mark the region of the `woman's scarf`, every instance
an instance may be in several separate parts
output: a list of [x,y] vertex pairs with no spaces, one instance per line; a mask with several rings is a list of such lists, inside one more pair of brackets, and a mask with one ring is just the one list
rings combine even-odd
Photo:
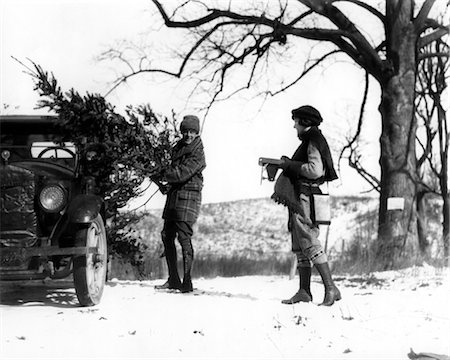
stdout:
[[306,221],[307,218],[300,200],[299,194],[297,194],[291,181],[283,172],[277,179],[274,188],[274,192],[271,199],[278,203],[288,207],[288,209],[302,218]]

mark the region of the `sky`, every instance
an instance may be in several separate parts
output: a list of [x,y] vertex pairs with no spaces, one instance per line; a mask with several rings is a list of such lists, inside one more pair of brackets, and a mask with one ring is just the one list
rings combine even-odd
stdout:
[[[25,63],[30,59],[55,75],[64,91],[74,88],[82,94],[86,92],[106,94],[117,73],[113,64],[96,60],[101,53],[122,39],[151,38],[172,46],[184,38],[182,33],[153,26],[155,8],[149,0],[27,0],[0,0],[0,101],[2,114],[42,114],[43,110],[35,110],[38,97],[33,88],[33,81],[14,57]],[[274,183],[260,180],[261,169],[258,165],[258,157],[272,157],[291,156],[299,144],[290,114],[292,109],[304,105],[312,105],[319,109],[324,119],[321,129],[329,141],[336,164],[345,136],[349,135],[356,121],[363,90],[363,73],[344,61],[308,77],[298,86],[281,95],[268,99],[262,106],[260,101],[239,96],[227,102],[214,105],[205,121],[202,134],[207,164],[204,175],[203,203],[209,203],[253,198],[270,197]],[[133,79],[106,97],[122,113],[126,106],[149,103],[156,112],[169,116],[173,109],[180,117],[194,111],[187,93],[177,80],[140,78]],[[379,90],[376,84],[371,86],[371,95],[367,108],[369,132],[372,136],[366,149],[367,167],[378,173],[378,153],[377,146],[380,129],[380,120],[378,110]],[[332,195],[364,195],[370,187],[342,160],[340,180],[330,183],[328,190]],[[149,200],[156,189],[153,184],[143,197],[130,204],[130,208],[161,208],[166,198],[158,193]]]

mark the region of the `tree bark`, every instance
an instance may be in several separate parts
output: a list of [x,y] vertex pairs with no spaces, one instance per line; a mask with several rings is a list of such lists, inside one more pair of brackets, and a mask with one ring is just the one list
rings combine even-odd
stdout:
[[[417,38],[412,21],[412,5],[410,1],[400,2],[394,0],[386,2],[389,22],[386,26],[387,52],[388,66],[385,70],[381,82],[382,96],[379,109],[382,117],[382,130],[380,141],[381,190],[380,196],[378,239],[380,244],[377,254],[377,264],[380,269],[388,269],[398,267],[401,263],[401,259],[408,241],[412,244],[417,244],[416,234],[410,234],[410,225],[416,223],[416,186],[415,178],[416,170],[415,137],[417,125],[414,114],[414,94],[416,74],[416,45]],[[403,209],[388,209],[388,198],[401,198],[404,203]]]
[[[382,134],[380,139],[381,149],[380,163],[381,167],[381,185],[379,215],[379,224],[378,235],[380,246],[377,256],[378,262],[382,269],[387,269],[396,267],[406,245],[409,234],[409,225],[415,223],[416,213],[415,197],[416,185],[414,180],[415,148],[415,143],[413,139],[415,134],[415,125],[412,112],[413,108],[413,96],[396,90],[397,85],[386,86],[380,109],[383,119]],[[388,209],[388,198],[398,198],[403,199],[403,209]]]

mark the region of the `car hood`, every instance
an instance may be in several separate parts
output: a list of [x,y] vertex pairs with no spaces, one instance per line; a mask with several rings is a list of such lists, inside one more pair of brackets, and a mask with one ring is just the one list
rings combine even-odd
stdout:
[[73,170],[59,165],[37,160],[29,160],[25,161],[19,161],[8,164],[31,171],[36,174],[41,176],[52,177],[60,179],[73,179],[75,176],[75,171]]

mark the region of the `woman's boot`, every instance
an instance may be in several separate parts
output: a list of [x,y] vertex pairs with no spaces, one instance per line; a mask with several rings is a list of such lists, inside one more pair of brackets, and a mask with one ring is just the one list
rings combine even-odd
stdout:
[[177,264],[177,256],[175,244],[167,239],[165,235],[162,235],[162,239],[164,244],[164,248],[165,248],[164,252],[168,269],[169,276],[167,281],[164,284],[155,286],[156,289],[181,289],[182,284],[178,273]]
[[180,289],[182,293],[192,292],[193,288],[191,276],[191,273],[193,261],[193,250],[192,245],[190,239],[186,239],[181,241],[183,258],[183,263],[184,271],[183,282]]
[[300,302],[312,302],[312,295],[310,289],[311,267],[298,267],[299,277],[299,289],[297,293],[292,297],[290,299],[282,300],[282,304],[292,304]]
[[328,306],[333,305],[335,301],[341,300],[341,295],[339,289],[335,285],[332,279],[331,272],[329,268],[328,262],[320,264],[314,264],[319,273],[322,279],[325,289],[325,294],[323,302],[319,305]]

